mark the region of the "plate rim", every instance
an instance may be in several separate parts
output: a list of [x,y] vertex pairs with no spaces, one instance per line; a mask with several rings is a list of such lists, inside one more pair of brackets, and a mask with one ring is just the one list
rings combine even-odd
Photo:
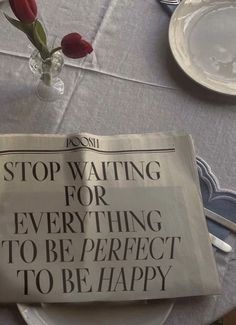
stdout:
[[[36,307],[36,305],[32,306],[30,304],[16,303],[17,307],[20,313],[27,325],[51,325],[44,320],[35,309]],[[163,319],[159,325],[164,325],[164,324],[170,315],[174,307],[176,300],[174,299],[165,299],[167,302],[168,300],[170,301],[169,305],[168,310],[166,313],[166,314]],[[25,309],[29,309],[30,307],[31,313],[29,317],[29,311]],[[38,305],[37,304],[38,308],[42,305],[40,303],[40,306]],[[34,317],[34,319],[31,318]],[[163,298],[162,301],[164,300]]]
[[[200,80],[200,79],[195,77],[194,73],[190,73],[192,72],[188,70],[190,69],[185,69],[185,66],[181,63],[182,61],[180,60],[176,50],[175,42],[173,37],[174,33],[173,32],[175,28],[175,19],[178,18],[179,11],[181,12],[182,9],[186,4],[189,5],[188,1],[193,1],[191,0],[182,0],[178,6],[176,8],[171,17],[168,30],[168,39],[171,52],[176,62],[183,72],[191,79],[199,85],[207,89],[216,93],[234,97],[236,96],[236,88],[235,86],[235,90],[224,91],[219,89],[220,88],[216,88],[210,84]],[[226,0],[224,1],[229,1],[233,2],[233,0]],[[236,80],[235,83],[236,85]]]

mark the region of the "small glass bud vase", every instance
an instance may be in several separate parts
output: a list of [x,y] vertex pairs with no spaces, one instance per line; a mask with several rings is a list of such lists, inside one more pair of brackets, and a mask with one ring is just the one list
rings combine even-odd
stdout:
[[54,101],[58,99],[63,95],[64,91],[64,82],[58,77],[62,70],[64,64],[64,60],[61,51],[56,51],[58,52],[53,53],[51,57],[43,60],[38,50],[34,50],[31,55],[29,61],[29,65],[30,69],[33,73],[38,79],[36,90],[36,94],[41,100],[46,101]]

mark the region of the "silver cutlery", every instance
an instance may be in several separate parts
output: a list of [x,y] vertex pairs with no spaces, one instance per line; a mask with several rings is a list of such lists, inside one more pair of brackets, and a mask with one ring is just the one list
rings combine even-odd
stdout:
[[169,5],[179,5],[181,1],[182,0],[160,0],[161,3]]
[[230,230],[234,233],[236,234],[236,224],[220,215],[208,209],[204,208],[204,212],[206,217],[221,225]]
[[227,253],[228,253],[232,251],[232,247],[228,244],[217,237],[210,233],[209,234],[212,245],[224,252]]
[[[204,212],[206,217],[211,220],[221,225],[235,233],[236,233],[236,224],[227,219],[220,215],[206,208],[204,208]],[[226,253],[228,253],[232,251],[232,247],[228,244],[217,237],[210,233],[209,234],[212,245]]]

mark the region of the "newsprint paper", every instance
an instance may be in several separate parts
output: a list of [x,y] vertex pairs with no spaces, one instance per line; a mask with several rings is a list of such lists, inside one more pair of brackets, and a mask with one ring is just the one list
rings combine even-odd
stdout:
[[203,210],[192,141],[190,135],[180,134],[156,134],[109,136],[96,136],[88,134],[74,135],[0,135],[0,302],[66,302],[111,301],[152,299],[214,294],[219,293],[219,282]]

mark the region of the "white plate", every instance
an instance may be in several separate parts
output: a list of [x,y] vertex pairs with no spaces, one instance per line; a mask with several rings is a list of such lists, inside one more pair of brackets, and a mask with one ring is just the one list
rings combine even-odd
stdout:
[[236,0],[184,0],[177,8],[172,16],[169,29],[169,39],[171,50],[176,60],[182,69],[193,79],[200,84],[212,90],[229,95],[236,95]]
[[18,304],[18,308],[28,325],[106,325],[144,325],[162,325],[169,315],[174,304],[173,301],[167,300],[132,303],[116,303],[118,304],[110,303],[88,304],[53,304],[31,305]]

